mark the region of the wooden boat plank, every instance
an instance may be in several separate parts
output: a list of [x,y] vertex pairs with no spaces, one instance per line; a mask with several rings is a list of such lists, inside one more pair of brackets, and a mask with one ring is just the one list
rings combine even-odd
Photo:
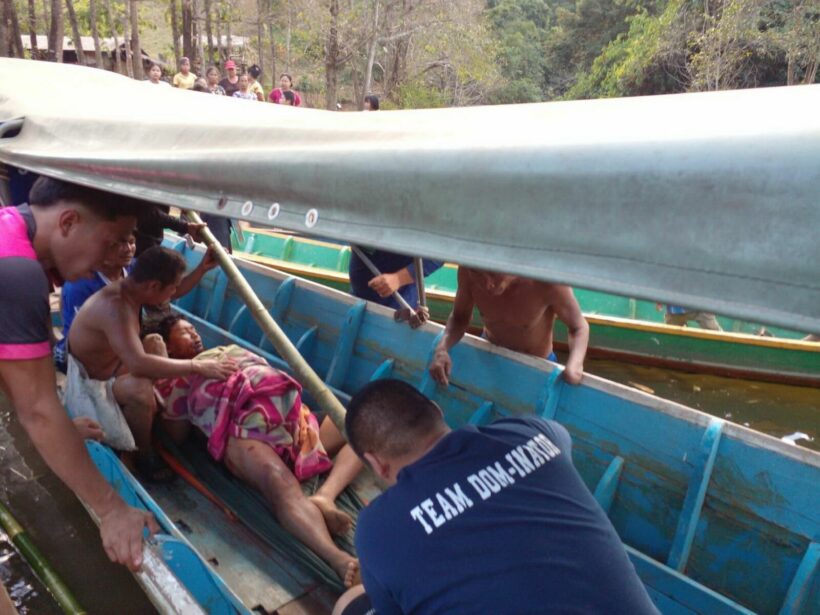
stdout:
[[310,591],[317,583],[300,566],[274,551],[241,523],[229,520],[221,510],[184,482],[178,480],[165,485],[148,485],[148,491],[201,555],[225,581],[248,608],[263,607],[266,612],[271,612]]
[[657,562],[632,548],[627,547],[627,552],[638,573],[656,604],[664,615],[683,613],[718,615],[752,615],[753,612],[717,593],[694,582],[689,578],[672,569]]
[[718,419],[714,419],[704,432],[699,450],[695,459],[689,485],[680,516],[675,536],[667,562],[669,566],[679,571],[683,571],[686,567],[694,539],[694,534],[699,522],[705,497],[719,448],[724,422]]
[[811,603],[811,586],[813,582],[816,589],[815,594],[820,593],[820,581],[818,581],[818,570],[820,570],[820,543],[812,542],[807,549],[780,610],[780,615],[787,615],[801,609],[803,605],[820,603],[819,599]]

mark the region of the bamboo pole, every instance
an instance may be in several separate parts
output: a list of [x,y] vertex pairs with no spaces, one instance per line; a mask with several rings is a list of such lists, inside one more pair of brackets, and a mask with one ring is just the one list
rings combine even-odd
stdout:
[[[203,242],[212,249],[220,265],[246,305],[254,319],[274,346],[279,354],[293,370],[296,378],[315,399],[321,408],[331,419],[343,435],[346,411],[344,407],[317,374],[313,370],[268,312],[231,258],[206,226],[199,232]],[[197,212],[186,210],[185,215],[195,223],[201,225],[202,221]]]
[[14,545],[17,547],[43,584],[47,587],[59,605],[63,612],[72,615],[84,615],[86,611],[81,606],[65,584],[51,566],[23,528],[4,504],[0,501],[0,522]]

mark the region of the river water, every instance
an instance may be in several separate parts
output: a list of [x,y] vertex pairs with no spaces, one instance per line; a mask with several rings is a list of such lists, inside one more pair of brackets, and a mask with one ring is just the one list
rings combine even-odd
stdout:
[[[34,450],[5,399],[0,396],[0,483],[3,499],[89,613],[143,614],[155,612],[127,570],[109,563],[100,545],[98,530],[77,500],[48,469]],[[588,372],[643,390],[780,438],[801,432],[808,437],[797,440],[797,444],[820,451],[820,390],[685,373],[600,360],[588,360],[586,367]],[[4,535],[0,535],[0,577],[10,592],[21,613],[50,615],[59,611],[50,597]]]
[[[89,614],[147,614],[156,612],[126,568],[110,563],[101,546],[98,529],[77,499],[45,465],[19,424],[6,399],[0,393],[0,496]],[[6,534],[0,534],[0,576],[20,612],[35,615],[60,614],[59,608],[8,540]]]

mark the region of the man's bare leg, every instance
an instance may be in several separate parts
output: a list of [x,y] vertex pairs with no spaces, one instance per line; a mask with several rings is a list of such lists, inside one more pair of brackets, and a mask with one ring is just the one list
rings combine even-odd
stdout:
[[154,418],[157,412],[157,404],[151,380],[143,378],[136,378],[128,373],[115,379],[113,387],[114,396],[121,408],[134,437],[135,442],[138,448],[138,457],[145,459],[152,455],[151,432]]
[[324,483],[310,499],[321,511],[330,531],[335,534],[345,534],[352,525],[352,518],[336,506],[335,501],[340,494],[355,478],[362,469],[363,464],[350,446],[346,444],[344,438],[331,420],[326,417],[320,428],[320,440],[328,453],[338,451],[334,460],[333,468]]
[[344,489],[361,471],[363,464],[355,453],[349,446],[345,446],[334,459],[334,464],[328,477],[315,494],[308,498],[321,510],[330,531],[335,534],[343,534],[349,531],[352,525],[351,517],[337,507],[335,500]]
[[351,555],[338,548],[333,542],[321,512],[315,504],[305,497],[295,477],[270,446],[254,440],[245,440],[229,437],[225,457],[225,462],[230,471],[261,491],[268,501],[279,523],[329,564],[343,581],[350,576],[350,569],[358,569],[358,561]]

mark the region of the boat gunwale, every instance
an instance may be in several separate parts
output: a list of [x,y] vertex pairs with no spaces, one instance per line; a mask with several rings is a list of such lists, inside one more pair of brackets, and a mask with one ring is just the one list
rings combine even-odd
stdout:
[[[716,418],[712,415],[676,402],[643,392],[623,384],[616,383],[594,375],[585,373],[582,382],[597,390],[612,394],[650,409],[704,428]],[[725,422],[724,435],[736,436],[740,440],[758,448],[764,448],[820,469],[820,453],[807,448],[788,444],[775,437],[738,424],[726,419],[718,419]],[[241,266],[267,277],[283,279],[294,277],[297,285],[325,296],[338,299],[351,307],[362,300],[344,292],[249,261],[236,257]],[[494,345],[488,341],[471,334],[466,334],[460,343],[504,357],[517,363],[543,371],[545,366],[562,369],[561,365]],[[392,319],[394,310],[369,301],[366,310],[382,314]],[[444,329],[442,325],[428,321],[418,329],[436,335]],[[195,251],[203,252],[202,248],[196,245]]]
[[[777,337],[772,338],[730,331],[715,331],[704,329],[697,329],[622,317],[594,314],[584,312],[584,316],[590,324],[683,337],[711,341],[709,342],[748,345],[757,347],[815,353],[820,353],[820,343]],[[349,277],[342,272],[281,259],[241,251],[237,251],[234,255],[248,262],[270,262],[269,266],[288,272],[309,274],[314,277],[337,283],[349,283]],[[426,289],[427,297],[453,303],[455,292],[437,289]]]

